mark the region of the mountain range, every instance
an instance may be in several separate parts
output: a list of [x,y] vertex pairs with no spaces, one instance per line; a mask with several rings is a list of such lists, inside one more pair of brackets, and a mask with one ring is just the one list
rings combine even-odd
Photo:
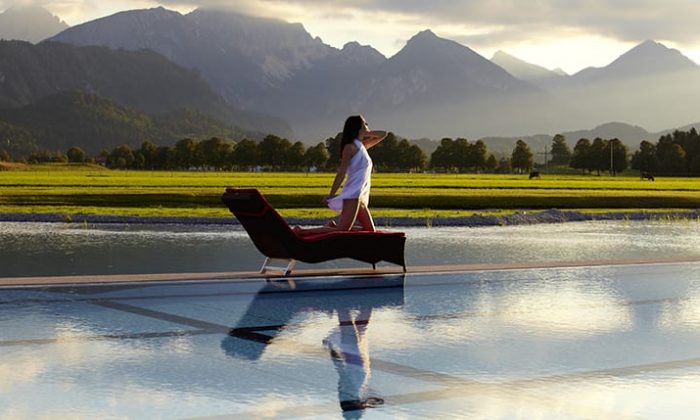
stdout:
[[[338,133],[347,114],[363,113],[372,127],[389,129],[407,138],[459,137],[495,139],[511,138],[529,133],[574,133],[578,127],[595,127],[606,121],[624,121],[623,126],[651,127],[655,132],[700,120],[695,105],[700,97],[700,71],[697,65],[679,52],[652,41],[642,42],[606,67],[586,69],[571,75],[538,67],[499,51],[490,61],[464,45],[438,36],[429,29],[418,33],[394,56],[387,58],[373,48],[352,41],[339,50],[311,36],[302,25],[217,10],[197,9],[185,15],[159,7],[154,9],[126,11],[69,28],[37,46],[71,44],[80,52],[96,46],[134,56],[153,54],[200,78],[216,97],[208,107],[202,105],[195,108],[224,120],[217,110],[229,107],[239,114],[247,112],[264,119],[252,127],[241,122],[240,127],[292,136],[283,123],[288,122],[296,138],[311,144]],[[143,105],[125,101],[123,93],[90,87],[91,91],[115,100],[118,104],[148,111]],[[0,84],[0,105],[17,106],[27,101],[8,104]],[[276,125],[265,119],[264,114],[277,116]],[[139,66],[123,62],[122,69]],[[572,145],[578,139],[567,136]],[[139,101],[148,103],[148,95]]]
[[227,12],[199,9],[185,15],[161,8],[123,12],[67,29],[51,39],[78,45],[96,45],[133,50],[148,48],[187,68],[196,68],[208,83],[230,103],[243,109],[269,113],[288,120],[297,135],[303,139],[324,137],[337,132],[345,116],[354,113],[365,113],[369,120],[410,137],[461,137],[476,138],[492,135],[511,136],[531,132],[560,132],[583,126],[593,126],[605,121],[621,121],[660,129],[684,124],[699,119],[692,104],[700,95],[700,69],[679,52],[652,41],[642,43],[604,68],[587,69],[570,76],[559,72],[527,73],[498,54],[492,62],[465,46],[440,37],[428,30],[418,33],[394,56],[386,58],[371,47],[352,44],[336,49],[311,36],[301,25]]
[[219,95],[194,71],[176,65],[161,55],[148,50],[131,51],[115,50],[104,47],[78,47],[64,43],[45,41],[36,45],[21,41],[0,41],[0,108],[12,108],[26,106],[50,95],[65,91],[83,91],[111,99],[121,105],[154,114],[169,112],[180,109],[189,109],[212,115],[229,125],[243,127],[239,130],[262,133],[272,131],[292,135],[291,131],[287,124],[279,118],[252,112],[239,110],[231,106]]

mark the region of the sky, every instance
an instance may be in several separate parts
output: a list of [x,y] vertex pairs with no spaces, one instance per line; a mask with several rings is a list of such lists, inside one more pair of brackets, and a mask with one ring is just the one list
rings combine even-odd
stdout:
[[0,10],[23,5],[41,5],[70,25],[74,25],[125,10],[162,6],[185,14],[198,7],[228,8],[244,14],[278,18],[286,21],[302,23],[310,35],[320,37],[325,43],[340,48],[350,40],[372,46],[388,57],[398,52],[413,35],[425,29],[430,29],[439,36],[459,42],[489,59],[499,49],[524,60],[550,69],[561,68],[570,75],[588,66],[603,67],[639,43],[650,39],[679,50],[696,63],[700,63],[700,31],[697,26],[700,15],[700,0],[404,0],[160,0],[0,0]]

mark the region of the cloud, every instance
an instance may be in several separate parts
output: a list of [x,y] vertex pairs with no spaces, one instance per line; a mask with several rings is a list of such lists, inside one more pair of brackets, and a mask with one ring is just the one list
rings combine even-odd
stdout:
[[[487,44],[491,38],[493,44],[505,41],[513,42],[519,39],[534,39],[572,34],[600,36],[626,42],[638,42],[651,39],[689,45],[700,42],[700,33],[697,29],[697,18],[700,14],[700,1],[693,0],[549,0],[526,2],[519,0],[443,0],[432,2],[421,0],[357,0],[350,2],[335,0],[126,0],[0,0],[0,5],[3,9],[13,5],[41,5],[53,10],[66,10],[81,7],[88,9],[107,9],[106,4],[117,10],[145,7],[158,4],[179,10],[190,10],[197,7],[231,9],[242,13],[300,22],[315,19],[341,20],[343,16],[362,16],[371,25],[381,25],[386,18],[405,25],[418,25],[422,28],[450,27],[454,33],[461,32],[461,40]],[[382,18],[373,21],[373,16]]]
[[542,0],[535,2],[524,2],[520,0],[443,0],[435,2],[420,0],[357,0],[353,2],[318,0],[250,0],[246,1],[204,0],[187,1],[177,0],[165,0],[163,5],[181,6],[233,8],[243,12],[289,19],[285,12],[294,13],[293,20],[299,20],[304,13],[318,17],[323,15],[332,16],[338,14],[358,12],[371,17],[371,13],[392,14],[406,22],[423,23],[423,27],[445,25],[460,26],[466,29],[490,28],[491,32],[483,33],[483,37],[489,35],[498,40],[551,36],[555,34],[575,33],[607,37],[622,41],[639,42],[647,39],[664,40],[684,44],[700,42],[700,33],[697,29],[697,18],[700,14],[700,3],[696,0],[576,0]]

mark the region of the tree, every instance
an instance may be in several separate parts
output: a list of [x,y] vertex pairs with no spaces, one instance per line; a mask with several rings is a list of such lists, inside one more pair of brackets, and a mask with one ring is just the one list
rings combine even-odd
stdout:
[[157,165],[157,157],[158,147],[153,143],[149,141],[146,141],[141,144],[140,152],[143,157],[144,161],[143,166],[147,169],[155,169],[161,167],[162,169],[162,166]]
[[29,163],[41,163],[52,162],[53,160],[53,155],[49,152],[45,150],[39,150],[29,155],[28,159],[27,159]]
[[144,169],[145,165],[145,158],[143,154],[142,154],[140,150],[137,150],[132,152],[134,157],[134,159],[130,167],[134,169]]
[[553,137],[552,144],[551,153],[552,157],[549,163],[556,165],[569,165],[572,155],[572,153],[566,141],[565,135],[558,134]]
[[640,143],[640,148],[633,156],[631,162],[631,168],[646,172],[655,173],[658,168],[658,160],[656,148],[657,146],[648,141],[645,140]]
[[697,154],[690,162],[689,167],[689,171],[695,175],[700,174],[700,154]]
[[324,168],[327,163],[329,158],[329,154],[325,143],[320,141],[316,146],[310,147],[306,150],[304,157],[305,164],[311,167],[320,168]]
[[486,160],[485,169],[490,172],[493,172],[498,168],[499,164],[498,160],[496,158],[493,154],[490,154]]
[[589,170],[596,170],[599,176],[602,171],[610,169],[610,149],[608,144],[609,142],[599,137],[596,137],[591,144],[589,152]]
[[696,175],[700,173],[700,135],[693,126],[689,131],[687,136],[686,141],[683,147],[686,153],[686,158],[688,166],[688,170]]
[[276,170],[287,165],[287,159],[289,154],[289,150],[292,145],[290,141],[274,135],[268,135],[258,144],[259,156],[259,162],[261,165],[270,167],[272,170]]
[[61,151],[56,151],[52,160],[51,159],[52,162],[61,163],[67,163],[68,161],[68,157]]
[[440,144],[431,155],[430,160],[430,166],[434,169],[448,172],[457,167],[454,156],[454,141],[450,138],[443,138],[440,143]]
[[619,139],[615,138],[609,141],[609,144],[612,149],[613,160],[612,165],[613,165],[612,170],[613,173],[610,175],[614,175],[617,173],[621,173],[628,168],[628,163],[628,150],[627,146],[622,143]]
[[483,170],[486,166],[487,152],[487,148],[485,144],[482,140],[477,140],[469,149],[469,166],[475,170]]
[[19,159],[24,158],[38,151],[38,148],[35,140],[32,134],[26,129],[12,125],[3,121],[0,121],[0,150],[4,151],[11,158]]
[[164,169],[172,169],[176,168],[175,157],[175,151],[173,148],[166,146],[159,146],[156,150],[153,164],[155,168]]
[[[420,172],[424,171],[427,165],[427,157],[421,148],[414,144],[407,147],[402,148],[402,155],[403,169],[409,171],[413,171]],[[402,139],[402,143],[405,141],[407,145],[409,143],[405,140],[403,140]]]
[[11,161],[11,157],[8,152],[2,149],[0,149],[0,162],[4,161],[7,162]]
[[298,141],[290,146],[287,151],[287,155],[285,159],[286,163],[285,166],[290,169],[295,169],[297,170],[305,166],[305,158],[304,160],[306,149],[304,144]]
[[213,137],[207,140],[203,140],[196,144],[196,155],[200,161],[200,165],[203,166],[212,168],[216,170],[220,170],[230,166],[230,158],[233,148],[231,144],[221,138]]
[[87,161],[87,155],[84,150],[79,147],[75,146],[69,149],[66,153],[69,162],[76,163],[83,163]]
[[457,138],[454,142],[452,151],[454,163],[460,173],[466,172],[471,166],[470,157],[470,146],[468,140],[465,138]]
[[569,166],[575,169],[581,169],[583,174],[592,167],[590,155],[591,153],[591,144],[589,139],[582,138],[577,141],[573,153]]
[[254,141],[248,139],[244,139],[237,144],[233,152],[233,163],[240,168],[250,168],[259,164],[259,158],[260,152],[258,148],[258,144]]
[[330,137],[325,140],[327,151],[329,155],[327,166],[331,169],[340,162],[340,146],[342,138],[342,132],[333,137]]
[[188,169],[197,166],[199,160],[196,155],[197,144],[196,141],[190,138],[186,138],[178,141],[175,145],[173,155],[174,167],[181,169]]
[[107,165],[112,168],[117,169],[125,169],[129,168],[134,164],[135,158],[132,149],[127,145],[122,145],[115,148],[110,154],[107,160]]
[[533,155],[528,145],[523,140],[519,139],[516,144],[511,156],[511,165],[513,169],[523,172],[528,172],[532,169],[533,163]]
[[430,166],[435,169],[441,169],[447,172],[456,171],[460,172],[475,171],[483,169],[486,164],[486,156],[487,152],[486,145],[480,140],[471,145],[466,138],[459,138],[455,140],[448,138],[443,138],[440,144],[432,154],[430,160]]
[[[401,161],[399,141],[391,131],[381,142],[369,150],[374,166],[378,171],[391,172],[397,171],[402,164]],[[408,145],[406,142],[406,148]]]
[[675,174],[684,173],[686,170],[685,166],[686,154],[682,146],[674,143],[664,150],[664,152],[660,157],[659,167],[661,172]]

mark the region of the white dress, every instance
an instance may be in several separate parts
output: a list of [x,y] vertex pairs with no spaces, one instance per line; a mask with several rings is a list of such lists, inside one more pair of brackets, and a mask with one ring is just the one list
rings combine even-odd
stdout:
[[341,193],[328,201],[328,207],[336,211],[341,212],[344,199],[357,199],[367,207],[369,202],[369,196],[371,185],[371,176],[373,165],[372,161],[363,143],[355,138],[354,143],[358,151],[351,158],[347,169],[346,178]]

